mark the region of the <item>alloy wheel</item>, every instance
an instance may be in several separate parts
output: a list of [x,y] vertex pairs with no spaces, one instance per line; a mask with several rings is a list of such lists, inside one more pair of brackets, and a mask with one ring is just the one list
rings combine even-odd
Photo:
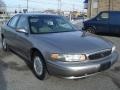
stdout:
[[6,39],[4,37],[2,40],[2,46],[5,51],[7,48]]
[[37,75],[40,75],[38,76],[42,75],[43,71],[43,65],[41,60],[40,57],[36,56],[34,59],[34,69]]

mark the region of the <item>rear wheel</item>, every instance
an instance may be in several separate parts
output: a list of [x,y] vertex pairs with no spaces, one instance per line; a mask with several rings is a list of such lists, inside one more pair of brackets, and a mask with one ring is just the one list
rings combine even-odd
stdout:
[[90,27],[86,29],[86,31],[91,33],[94,34],[96,33],[94,28]]
[[8,50],[8,46],[6,42],[6,40],[3,36],[2,41],[2,47],[4,51],[7,51]]
[[39,52],[35,52],[33,56],[33,71],[35,75],[38,79],[43,80],[46,78],[47,71],[45,62],[41,55],[40,56]]

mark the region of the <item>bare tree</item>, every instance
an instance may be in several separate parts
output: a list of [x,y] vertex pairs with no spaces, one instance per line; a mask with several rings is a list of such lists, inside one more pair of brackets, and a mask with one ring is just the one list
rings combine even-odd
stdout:
[[4,12],[3,13],[6,11],[6,4],[2,1],[4,0],[0,0],[0,13]]

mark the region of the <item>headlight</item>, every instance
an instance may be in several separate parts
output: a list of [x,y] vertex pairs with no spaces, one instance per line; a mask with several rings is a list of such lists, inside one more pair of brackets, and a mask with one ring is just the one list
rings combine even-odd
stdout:
[[112,48],[112,52],[114,52],[116,50],[116,46],[113,46]]
[[51,59],[54,60],[58,60],[62,61],[71,62],[84,61],[86,60],[86,55],[82,54],[78,55],[80,54],[73,54],[75,55],[67,54],[51,54]]

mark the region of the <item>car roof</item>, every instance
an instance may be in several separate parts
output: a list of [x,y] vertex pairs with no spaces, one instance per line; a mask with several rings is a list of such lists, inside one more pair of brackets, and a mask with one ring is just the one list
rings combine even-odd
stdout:
[[22,13],[20,14],[16,14],[18,15],[29,16],[27,17],[32,16],[61,16],[56,14],[52,14],[40,13]]
[[104,12],[115,13],[120,13],[120,11],[101,11]]

